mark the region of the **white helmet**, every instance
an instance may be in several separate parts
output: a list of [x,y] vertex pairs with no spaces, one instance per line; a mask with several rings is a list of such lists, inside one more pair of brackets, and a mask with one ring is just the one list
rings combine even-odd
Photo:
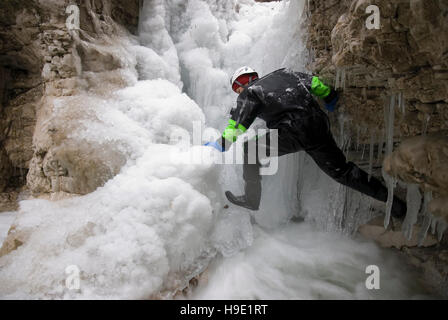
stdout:
[[254,74],[258,79],[258,74],[255,70],[250,67],[246,66],[245,66],[236,70],[233,75],[230,82],[230,84],[233,88],[233,86],[236,81],[238,85],[241,86],[242,86],[242,84],[237,82],[237,80],[240,76],[248,74]]

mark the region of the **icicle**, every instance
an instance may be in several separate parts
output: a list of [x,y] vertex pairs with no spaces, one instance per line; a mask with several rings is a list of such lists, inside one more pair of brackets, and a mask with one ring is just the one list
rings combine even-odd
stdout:
[[305,163],[305,153],[303,152],[299,152],[298,155],[298,169],[297,188],[297,198],[300,208],[302,205],[302,194],[304,185]]
[[402,93],[400,93],[402,92],[398,93],[397,98],[397,106],[399,110],[403,110],[401,109],[402,105]]
[[350,153],[350,149],[352,141],[352,139],[353,138],[349,137],[346,145],[346,150],[345,152],[346,158],[349,158]]
[[341,74],[341,86],[344,91],[346,87],[346,70],[347,69],[343,68]]
[[407,211],[405,219],[402,226],[402,230],[405,237],[409,240],[411,240],[412,236],[413,225],[417,222],[418,213],[420,208],[421,202],[421,194],[419,190],[419,185],[415,184],[410,184],[407,188],[407,195],[406,199],[407,203]]
[[400,111],[401,111],[403,116],[405,115],[405,110],[406,112],[405,105],[405,100],[402,92],[399,93],[399,98],[398,102],[399,100],[398,107]]
[[[387,131],[386,140],[386,154],[388,155],[393,152],[393,142],[394,122],[394,118],[395,96],[393,93],[390,98],[390,103],[388,107],[386,106],[385,118]],[[394,195],[394,188],[396,187],[397,181],[396,179],[390,176],[385,172],[383,167],[383,176],[386,182],[388,190],[388,196],[386,204],[386,214],[385,218],[384,223],[386,230],[389,224]]]
[[335,82],[334,87],[335,89],[339,89],[340,87],[340,80],[341,70],[338,68],[336,71]]
[[383,147],[384,141],[384,130],[382,130],[379,135],[378,138],[378,146],[377,163],[379,163],[380,164],[382,160]]
[[431,232],[434,236],[436,232],[437,220],[438,219],[433,218],[431,222]]
[[339,88],[345,89],[346,83],[346,72],[345,68],[338,68],[336,71],[335,81],[334,88],[337,89],[341,89]]
[[363,144],[362,155],[361,160],[364,160],[364,156],[366,147],[366,144]]
[[372,174],[373,167],[374,149],[374,145],[375,131],[373,131],[370,135],[370,148],[369,159],[368,176],[368,181],[370,181]]
[[394,190],[398,181],[395,178],[390,176],[383,170],[383,177],[386,182],[387,187],[388,191],[388,195],[386,205],[386,213],[385,215],[384,226],[386,230],[389,224],[393,202],[394,196]]
[[394,126],[395,105],[395,96],[393,93],[390,98],[390,103],[387,112],[387,124],[386,122],[387,127],[386,146],[386,151],[387,155],[391,154],[393,151]]
[[421,230],[419,235],[418,244],[420,246],[422,246],[425,240],[430,226],[431,226],[432,216],[429,212],[428,209],[429,202],[432,200],[432,191],[428,191],[424,193],[424,200],[422,208],[422,214],[424,218],[423,221]]
[[339,139],[340,139],[339,143],[341,150],[344,146],[345,139],[344,134],[344,130],[345,120],[341,115],[339,118],[340,133],[339,131],[340,136]]
[[425,118],[425,120],[423,124],[423,128],[422,133],[423,131],[423,136],[426,136],[427,134],[428,129],[430,120],[431,119],[431,115],[427,114]]
[[356,152],[360,151],[359,150],[360,144],[360,127],[358,124],[357,129],[357,135],[356,148]]
[[447,224],[443,219],[444,218],[440,218],[440,219],[437,226],[437,232],[438,240],[440,243],[441,239],[442,241],[443,235],[447,229],[448,225]]

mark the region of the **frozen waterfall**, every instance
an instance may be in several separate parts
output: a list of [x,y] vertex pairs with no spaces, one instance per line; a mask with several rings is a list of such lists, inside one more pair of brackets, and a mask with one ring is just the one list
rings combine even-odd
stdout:
[[[255,213],[232,206],[225,209],[224,190],[242,192],[243,182],[241,165],[218,165],[213,161],[217,155],[211,148],[202,162],[189,164],[171,161],[203,153],[205,139],[181,147],[171,137],[189,135],[197,125],[210,137],[223,130],[236,97],[229,87],[229,75],[238,67],[249,64],[263,75],[284,66],[305,72],[306,51],[302,43],[301,18],[305,0],[258,3],[248,0],[144,0],[140,15],[139,38],[122,44],[130,68],[125,71],[130,83],[127,87],[105,97],[98,97],[90,93],[83,96],[83,108],[95,115],[100,121],[86,121],[73,138],[81,143],[92,141],[116,145],[126,157],[126,163],[119,174],[91,194],[55,202],[39,199],[22,201],[15,223],[26,233],[27,241],[17,250],[0,258],[0,298],[107,299],[174,298],[176,292],[186,287],[191,278],[204,275],[188,297],[195,299],[329,299],[391,299],[424,297],[423,289],[413,282],[413,272],[405,268],[398,257],[370,242],[352,238],[357,227],[371,218],[370,201],[365,197],[336,183],[321,172],[311,159],[303,153],[281,157],[277,175],[263,177],[263,197],[260,211]],[[66,268],[74,264],[82,273],[80,288],[72,291],[64,285]],[[365,285],[368,265],[377,265],[381,271],[381,290],[368,290]],[[290,222],[293,217],[304,218],[302,223]],[[256,122],[255,127],[263,128],[264,123]],[[372,147],[369,161],[373,161]]]

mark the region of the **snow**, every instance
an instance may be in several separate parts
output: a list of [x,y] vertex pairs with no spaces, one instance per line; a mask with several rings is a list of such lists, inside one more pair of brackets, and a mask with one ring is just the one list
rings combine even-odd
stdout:
[[[54,297],[73,298],[140,298],[163,289],[162,284],[170,279],[170,272],[185,272],[187,277],[197,272],[195,262],[209,250],[207,235],[211,226],[213,215],[210,200],[186,181],[205,177],[211,166],[172,166],[167,159],[175,147],[164,145],[155,145],[150,147],[134,166],[124,171],[94,193],[82,197],[53,203],[43,200],[21,201],[21,212],[16,221],[23,231],[38,226],[31,234],[24,245],[2,259],[1,292],[3,297],[29,298],[37,296],[48,298]],[[60,280],[67,265],[77,265],[83,272],[82,291],[69,293]],[[43,261],[37,266],[27,261]]]
[[[190,278],[198,274],[208,263],[215,253],[209,237],[213,224],[215,206],[220,206],[219,199],[211,200],[216,189],[216,169],[211,160],[188,164],[172,160],[185,158],[185,151],[175,144],[170,144],[172,136],[192,134],[194,121],[204,126],[204,114],[194,101],[181,91],[177,85],[167,80],[141,80],[130,87],[117,91],[106,98],[91,94],[56,101],[56,113],[64,115],[78,105],[77,112],[86,114],[70,137],[79,143],[91,143],[97,145],[113,144],[126,157],[127,162],[119,174],[92,193],[85,196],[54,202],[43,200],[20,201],[20,212],[15,222],[26,239],[25,243],[16,250],[0,259],[0,295],[4,298],[67,298],[74,299],[123,298],[139,298],[155,296],[169,290],[185,287]],[[76,265],[82,272],[81,289],[77,291],[68,290],[64,284],[65,275],[64,270],[71,265]],[[203,147],[197,146],[189,149],[188,153],[202,153]],[[41,261],[38,265],[30,261]]]

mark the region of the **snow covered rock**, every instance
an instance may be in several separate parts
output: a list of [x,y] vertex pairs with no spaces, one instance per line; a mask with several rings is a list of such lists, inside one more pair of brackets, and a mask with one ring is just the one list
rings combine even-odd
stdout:
[[404,140],[392,155],[388,156],[384,161],[384,168],[387,173],[407,183],[419,184],[423,191],[432,191],[436,194],[429,206],[429,210],[437,216],[447,219],[448,215],[445,209],[448,205],[446,198],[448,194],[448,138],[445,132],[424,136],[419,136]]

